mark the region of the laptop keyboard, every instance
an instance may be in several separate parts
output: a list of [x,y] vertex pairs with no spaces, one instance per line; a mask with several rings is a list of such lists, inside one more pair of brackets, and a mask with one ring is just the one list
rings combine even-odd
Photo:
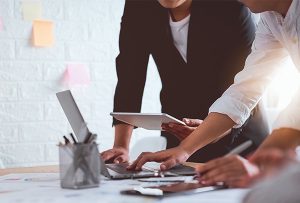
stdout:
[[178,175],[195,175],[195,169],[191,167],[179,164],[180,165],[177,165],[169,170],[167,171]]
[[[140,171],[131,171],[127,170],[127,167],[130,165],[127,163],[121,163],[119,164],[106,164],[107,168],[108,168],[120,174],[136,174],[142,172]],[[143,169],[143,172],[150,172],[152,171],[148,170]]]
[[[106,164],[107,168],[108,168],[120,174],[134,174],[141,173],[141,171],[131,171],[127,170],[127,167],[130,165],[127,163],[121,163],[119,164]],[[191,175],[195,174],[195,169],[191,167],[182,165],[178,165],[169,170],[167,171],[178,175]],[[148,170],[144,168],[142,171],[143,172],[153,172],[153,170]]]

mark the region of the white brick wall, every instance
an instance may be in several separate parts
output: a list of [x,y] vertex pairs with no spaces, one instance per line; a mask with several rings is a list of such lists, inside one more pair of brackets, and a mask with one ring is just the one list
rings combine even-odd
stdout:
[[[118,38],[120,21],[123,10],[124,0],[42,0],[43,10],[43,18],[54,21],[55,27],[55,45],[50,48],[35,48],[30,45],[31,39],[32,23],[23,21],[20,9],[20,0],[0,0],[0,16],[3,20],[4,29],[0,34],[0,167],[10,167],[52,164],[57,163],[58,157],[56,144],[63,134],[71,131],[70,127],[55,97],[55,93],[64,89],[61,83],[66,64],[70,62],[85,63],[90,70],[92,83],[87,87],[79,87],[72,89],[82,112],[88,123],[91,130],[99,134],[99,141],[101,150],[109,148],[113,142],[113,131],[109,114],[113,107],[113,98],[116,81],[115,66],[114,60],[118,52]],[[161,87],[160,80],[152,60],[149,67],[142,112],[160,112],[159,93]],[[137,129],[133,138],[133,142],[142,137],[157,135],[158,133]],[[147,83],[151,80],[151,88]]]

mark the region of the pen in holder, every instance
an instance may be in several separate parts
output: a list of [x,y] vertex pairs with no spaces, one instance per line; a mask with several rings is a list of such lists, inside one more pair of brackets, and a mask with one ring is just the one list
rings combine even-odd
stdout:
[[75,144],[59,145],[59,152],[60,172],[61,186],[62,188],[77,189],[87,188],[94,187],[99,187],[100,167],[100,162],[98,148],[96,142],[91,143],[79,143]]

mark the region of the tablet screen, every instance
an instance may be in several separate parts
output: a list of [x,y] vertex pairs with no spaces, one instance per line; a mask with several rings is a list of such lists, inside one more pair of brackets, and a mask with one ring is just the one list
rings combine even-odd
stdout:
[[162,130],[161,125],[162,127],[162,124],[170,123],[174,123],[182,125],[186,125],[185,123],[167,114],[163,113],[137,113],[117,112],[113,112],[109,114],[114,117],[114,118],[118,120],[136,127],[139,127],[150,130]]

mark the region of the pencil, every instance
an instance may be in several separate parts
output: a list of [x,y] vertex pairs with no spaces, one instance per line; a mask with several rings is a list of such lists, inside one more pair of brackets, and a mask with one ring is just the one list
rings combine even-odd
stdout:
[[76,143],[77,145],[77,142],[74,135],[72,134],[74,133],[70,133],[70,135],[75,145]]

